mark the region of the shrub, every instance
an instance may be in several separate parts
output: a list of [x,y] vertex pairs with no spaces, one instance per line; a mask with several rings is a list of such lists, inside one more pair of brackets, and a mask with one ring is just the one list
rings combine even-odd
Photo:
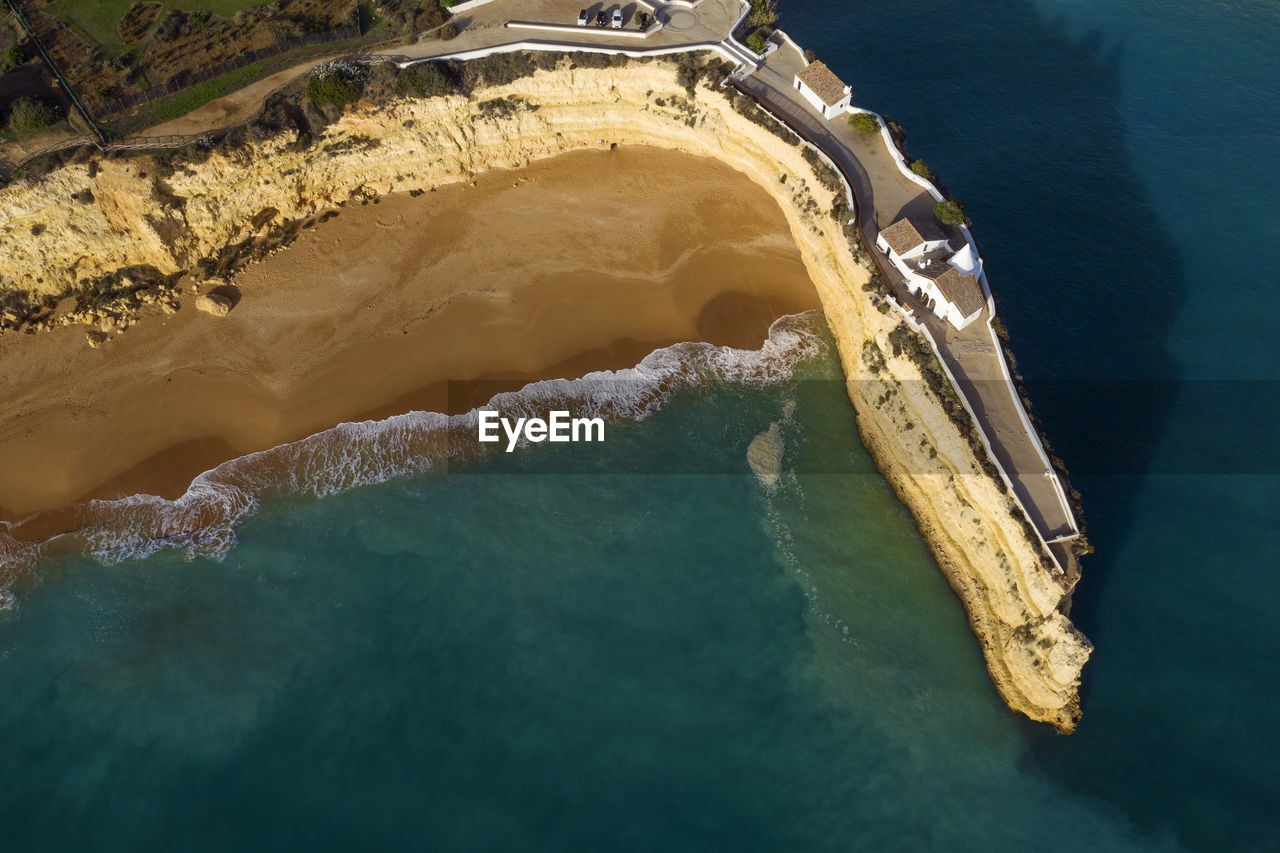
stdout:
[[57,110],[46,102],[34,98],[24,97],[14,102],[10,117],[10,123],[14,130],[24,133],[34,132],[47,128],[56,122],[58,117]]
[[515,81],[532,75],[537,69],[533,58],[526,52],[513,52],[496,54],[471,60],[461,64],[461,69],[463,88],[468,92],[479,86],[494,86],[507,85]]
[[763,54],[767,48],[766,37],[758,30],[747,36],[746,44],[751,50],[757,54]]
[[751,25],[758,28],[762,27],[769,28],[774,27],[779,19],[776,9],[775,0],[750,0],[751,9],[748,19]]
[[422,31],[431,30],[444,24],[448,19],[448,15],[442,8],[443,4],[434,0],[425,0],[414,18],[414,25],[417,30]]
[[17,44],[11,45],[0,54],[0,69],[7,71],[12,70],[22,65],[28,60],[28,56],[21,46]]
[[452,21],[447,21],[436,33],[437,38],[447,41],[456,38],[459,32],[457,25]]
[[858,133],[865,137],[870,137],[879,133],[879,123],[875,117],[869,113],[858,113],[849,117],[848,122]]
[[448,72],[447,68],[436,63],[420,63],[401,70],[397,76],[394,86],[395,94],[419,97],[429,97],[447,94],[455,90],[457,85],[455,78]]
[[634,18],[634,23],[637,28],[642,31],[646,29],[648,25],[648,14],[642,11],[636,11]]
[[967,218],[961,206],[955,200],[946,200],[935,205],[934,212],[936,218],[945,225],[954,225],[958,226],[967,222]]
[[340,110],[359,99],[363,91],[363,83],[355,76],[337,70],[326,73],[313,74],[307,82],[307,95],[312,104],[319,109],[330,105]]
[[802,155],[812,168],[820,184],[829,191],[843,195],[844,184],[839,174],[823,159],[814,151],[807,147],[802,151]]
[[927,180],[932,180],[935,176],[929,167],[922,160],[914,160],[911,165],[911,171]]

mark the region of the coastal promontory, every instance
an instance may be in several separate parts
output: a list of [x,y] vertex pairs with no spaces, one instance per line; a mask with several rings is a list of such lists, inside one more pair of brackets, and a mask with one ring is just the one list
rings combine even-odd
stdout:
[[[719,84],[727,72],[718,58],[597,63],[592,68],[563,57],[508,82],[422,96],[391,94],[357,103],[307,139],[288,129],[230,147],[213,147],[158,162],[149,156],[86,158],[0,190],[0,286],[29,293],[31,303],[49,305],[34,321],[38,328],[81,323],[99,329],[104,318],[88,308],[87,292],[106,294],[110,312],[128,314],[134,295],[150,288],[179,299],[178,280],[234,277],[246,262],[286,248],[293,225],[352,204],[366,205],[392,193],[424,193],[498,168],[516,170],[569,151],[640,145],[714,158],[752,180],[778,203],[835,338],[862,438],[889,482],[913,514],[935,557],[966,609],[996,689],[1011,709],[1070,733],[1080,717],[1079,684],[1091,648],[1065,615],[1074,578],[1059,570],[973,436],[973,425],[954,415],[931,352],[873,279],[871,265],[848,230],[844,187],[833,170],[747,98]],[[856,519],[831,518],[825,524],[857,523]]]

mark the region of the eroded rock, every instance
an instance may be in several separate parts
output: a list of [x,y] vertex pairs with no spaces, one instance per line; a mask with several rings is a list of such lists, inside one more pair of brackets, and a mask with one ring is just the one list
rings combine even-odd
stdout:
[[215,293],[211,293],[200,297],[196,302],[196,308],[201,311],[219,317],[227,315],[233,306],[232,301],[225,296]]

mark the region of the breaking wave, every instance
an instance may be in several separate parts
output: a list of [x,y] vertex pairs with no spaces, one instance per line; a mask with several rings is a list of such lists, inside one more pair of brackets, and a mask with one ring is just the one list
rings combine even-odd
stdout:
[[[77,537],[86,554],[108,564],[149,555],[164,549],[180,549],[188,556],[222,557],[234,544],[236,525],[269,497],[284,494],[328,495],[488,455],[496,445],[481,445],[475,437],[479,410],[498,409],[504,417],[544,417],[550,404],[572,411],[575,417],[601,417],[608,423],[642,419],[663,407],[677,391],[714,381],[763,386],[789,380],[796,365],[819,354],[824,345],[819,333],[821,314],[811,311],[777,319],[760,350],[743,350],[700,343],[681,343],[653,351],[633,368],[590,373],[579,379],[542,380],[492,397],[486,405],[458,415],[417,411],[374,421],[341,424],[298,441],[230,460],[196,477],[182,496],[172,499],[142,494],[111,500],[93,500],[72,508],[73,524],[53,538]],[[31,542],[14,535],[16,525],[0,522],[0,609],[13,603],[7,588],[15,577],[36,564],[52,541]]]

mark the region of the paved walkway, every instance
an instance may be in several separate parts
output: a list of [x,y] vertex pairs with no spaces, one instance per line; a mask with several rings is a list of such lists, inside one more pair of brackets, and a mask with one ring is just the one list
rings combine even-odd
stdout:
[[800,52],[785,42],[767,58],[764,68],[742,80],[740,86],[826,153],[849,179],[859,202],[859,224],[867,246],[901,303],[913,309],[914,316],[927,326],[946,365],[952,373],[1030,520],[1046,541],[1075,534],[1075,524],[1055,474],[1047,468],[1034,435],[1027,430],[1013,384],[1005,378],[1003,354],[988,324],[989,308],[962,331],[935,317],[919,300],[911,297],[904,279],[874,245],[879,229],[908,214],[931,219],[935,201],[926,191],[903,175],[879,135],[867,138],[849,126],[844,115],[827,121],[793,89],[794,74],[805,66]]

